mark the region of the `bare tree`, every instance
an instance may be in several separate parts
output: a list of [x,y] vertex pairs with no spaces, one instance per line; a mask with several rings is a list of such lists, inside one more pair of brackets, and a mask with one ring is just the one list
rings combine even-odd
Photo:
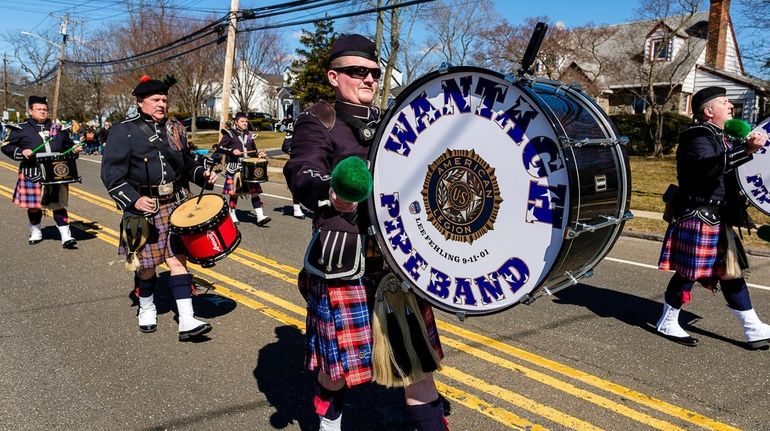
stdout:
[[258,95],[269,96],[270,91],[275,92],[262,75],[267,74],[279,74],[281,66],[285,64],[288,58],[288,53],[282,40],[282,35],[276,30],[261,30],[243,33],[239,33],[236,42],[235,73],[233,74],[232,95],[238,106],[239,111],[246,112],[259,108],[250,105],[252,100]]
[[53,72],[57,65],[59,54],[59,47],[45,40],[56,41],[62,38],[57,32],[53,31],[41,35],[35,36],[24,34],[7,32],[3,37],[13,48],[15,57],[20,65],[24,81],[37,84],[36,91],[41,91],[41,85],[53,78]]
[[736,22],[736,27],[740,34],[750,41],[742,52],[742,56],[745,61],[755,66],[753,69],[759,71],[764,79],[770,80],[770,41],[767,36],[767,31],[770,26],[770,0],[739,0],[738,3],[740,12],[744,19]]
[[[625,73],[634,78],[636,85],[628,89],[644,101],[649,109],[645,112],[653,145],[653,157],[659,157],[663,155],[662,135],[663,131],[663,111],[681,87],[683,76],[692,65],[700,51],[696,49],[699,45],[697,34],[693,33],[693,18],[700,5],[700,0],[643,0],[636,14],[641,18],[650,20],[650,26],[654,32],[650,38],[645,38],[643,44],[634,46],[624,55],[632,61],[624,62]],[[639,35],[629,35],[628,38],[639,39]]]
[[430,4],[428,16],[431,18],[424,23],[432,35],[428,40],[436,45],[437,53],[442,61],[458,66],[468,64],[472,58],[472,49],[480,38],[480,34],[489,27],[496,17],[494,6],[491,0],[482,0],[471,2],[464,0],[440,0]]

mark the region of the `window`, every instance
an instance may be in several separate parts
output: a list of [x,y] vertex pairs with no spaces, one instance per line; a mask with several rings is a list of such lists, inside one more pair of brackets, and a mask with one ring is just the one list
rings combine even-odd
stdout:
[[730,101],[733,105],[733,111],[732,109],[733,118],[739,119],[743,119],[743,109],[744,105],[742,101],[741,102],[735,101]]
[[672,41],[667,41],[663,39],[656,39],[651,41],[650,59],[654,61],[666,61],[670,60],[670,57]]
[[646,100],[638,96],[635,96],[633,101],[633,105],[634,113],[637,114],[642,114],[646,112],[647,104]]

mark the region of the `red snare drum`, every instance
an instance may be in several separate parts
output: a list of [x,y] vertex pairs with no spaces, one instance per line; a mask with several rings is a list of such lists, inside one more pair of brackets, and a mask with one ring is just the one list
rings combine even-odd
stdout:
[[170,217],[170,232],[179,235],[186,248],[188,260],[205,268],[213,267],[216,261],[225,257],[237,248],[241,240],[241,235],[229,215],[228,207],[225,200],[222,196],[213,194],[204,194],[196,206],[197,196],[190,197],[179,205],[172,213]]

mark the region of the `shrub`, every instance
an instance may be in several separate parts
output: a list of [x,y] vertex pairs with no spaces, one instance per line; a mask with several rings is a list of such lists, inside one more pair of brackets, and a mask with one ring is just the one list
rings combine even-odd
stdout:
[[264,131],[268,131],[273,130],[273,123],[271,119],[257,119],[253,120],[249,120],[249,124],[251,129],[255,130]]
[[[618,128],[621,134],[629,138],[628,151],[629,155],[651,155],[654,149],[652,139],[650,126],[646,121],[643,114],[617,114],[611,116]],[[663,115],[663,126],[662,141],[664,154],[668,154],[675,151],[678,140],[678,136],[681,131],[689,125],[691,121],[689,117],[673,112],[665,112]],[[653,115],[650,120],[652,124],[655,120],[655,116]]]

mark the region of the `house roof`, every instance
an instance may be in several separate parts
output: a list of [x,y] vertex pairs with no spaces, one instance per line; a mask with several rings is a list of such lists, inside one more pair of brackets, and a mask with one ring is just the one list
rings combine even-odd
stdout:
[[716,69],[704,64],[702,65],[698,65],[697,68],[712,74],[743,84],[752,88],[759,92],[766,93],[766,94],[770,93],[770,82],[759,79],[749,76],[732,73],[722,70]]
[[[599,58],[606,59],[606,63],[611,65],[602,72],[600,82],[607,86],[618,87],[637,86],[650,80],[643,75],[642,63],[645,59],[645,47],[647,39],[654,31],[662,26],[675,33],[683,43],[676,52],[676,56],[672,61],[656,63],[653,68],[655,82],[670,82],[680,83],[694,67],[699,57],[705,49],[708,24],[708,10],[688,16],[675,16],[660,20],[645,20],[607,26],[602,28],[606,33],[596,47],[596,53]],[[593,72],[599,70],[595,61],[578,59],[575,63],[583,70]]]

